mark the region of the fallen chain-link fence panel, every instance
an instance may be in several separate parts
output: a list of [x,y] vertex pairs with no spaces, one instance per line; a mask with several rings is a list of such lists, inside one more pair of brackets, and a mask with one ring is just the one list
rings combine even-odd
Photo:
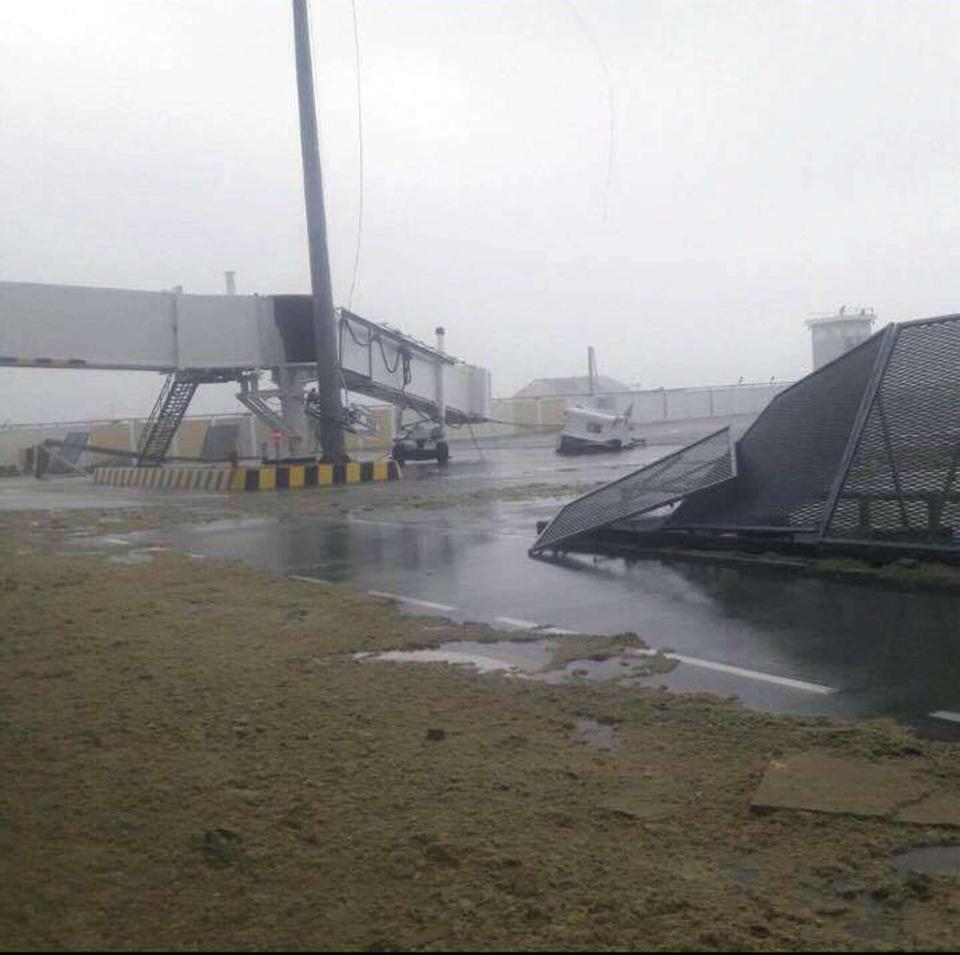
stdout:
[[835,505],[826,522],[824,538],[954,548],[960,538],[960,489],[957,485],[957,472],[960,461],[960,316],[949,316],[893,326],[893,340],[875,391],[866,406],[863,425],[852,444],[849,465],[839,477]]
[[677,501],[695,490],[732,480],[735,472],[729,428],[725,427],[690,445],[628,475],[574,500],[561,509],[540,535],[530,551],[534,554],[615,522],[642,514]]
[[798,541],[886,546],[960,553],[960,314],[888,326],[863,343],[777,395],[732,449],[727,428],[566,505],[542,532],[530,553],[541,552],[671,503],[681,502],[660,526],[659,530],[731,535],[765,533]]
[[721,488],[687,498],[670,519],[673,527],[724,529],[734,530],[756,528],[811,532],[819,531],[835,479],[855,427],[858,412],[884,342],[882,332],[777,395],[736,444],[737,480]]

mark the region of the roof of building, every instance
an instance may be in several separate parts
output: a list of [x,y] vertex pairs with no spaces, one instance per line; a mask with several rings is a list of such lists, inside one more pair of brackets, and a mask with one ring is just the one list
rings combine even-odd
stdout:
[[[518,398],[530,398],[589,395],[591,393],[589,376],[575,376],[555,378],[537,378],[514,394]],[[600,394],[606,393],[625,392],[630,390],[627,385],[608,376],[598,375],[595,379],[593,392]]]

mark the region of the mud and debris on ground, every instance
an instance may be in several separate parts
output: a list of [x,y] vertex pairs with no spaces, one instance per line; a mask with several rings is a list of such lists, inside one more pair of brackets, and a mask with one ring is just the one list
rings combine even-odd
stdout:
[[[960,831],[947,811],[960,782],[960,756],[954,746],[917,738],[889,721],[847,722],[751,713],[732,700],[596,682],[545,683],[445,666],[405,666],[353,658],[359,652],[429,648],[453,641],[490,639],[488,628],[403,615],[393,603],[343,587],[276,579],[238,562],[200,560],[158,547],[145,562],[110,562],[109,552],[78,554],[68,543],[184,519],[178,504],[137,510],[2,513],[0,526],[0,937],[4,948],[464,950],[477,949],[835,950],[954,949],[960,936],[960,881],[949,870],[915,871],[901,865],[907,849],[960,845]],[[805,802],[769,799],[772,777],[788,766],[795,795],[816,765],[834,767],[835,792],[808,791]],[[839,765],[862,787],[899,781],[894,797],[868,812],[843,789]],[[283,507],[380,507],[375,494],[289,496]],[[247,500],[233,498],[196,507],[196,521],[251,507]],[[643,633],[583,645],[597,654],[642,646]]]

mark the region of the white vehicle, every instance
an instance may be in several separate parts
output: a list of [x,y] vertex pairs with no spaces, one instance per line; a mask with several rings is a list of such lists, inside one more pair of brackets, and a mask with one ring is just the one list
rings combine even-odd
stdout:
[[576,454],[607,451],[616,451],[645,444],[645,440],[635,434],[635,426],[631,419],[632,404],[623,415],[612,414],[594,409],[576,406],[567,410],[563,429],[559,437],[556,450],[560,454]]

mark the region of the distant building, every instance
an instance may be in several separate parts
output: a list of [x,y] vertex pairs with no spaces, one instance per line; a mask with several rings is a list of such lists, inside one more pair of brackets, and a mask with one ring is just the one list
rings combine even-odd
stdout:
[[877,316],[872,308],[847,309],[844,305],[836,314],[814,317],[806,323],[811,332],[814,371],[836,359],[864,341],[873,334],[872,326]]
[[590,375],[568,377],[536,379],[514,394],[514,398],[580,397],[592,394],[605,394],[631,391],[629,386],[608,376],[598,375],[594,378],[592,391]]

